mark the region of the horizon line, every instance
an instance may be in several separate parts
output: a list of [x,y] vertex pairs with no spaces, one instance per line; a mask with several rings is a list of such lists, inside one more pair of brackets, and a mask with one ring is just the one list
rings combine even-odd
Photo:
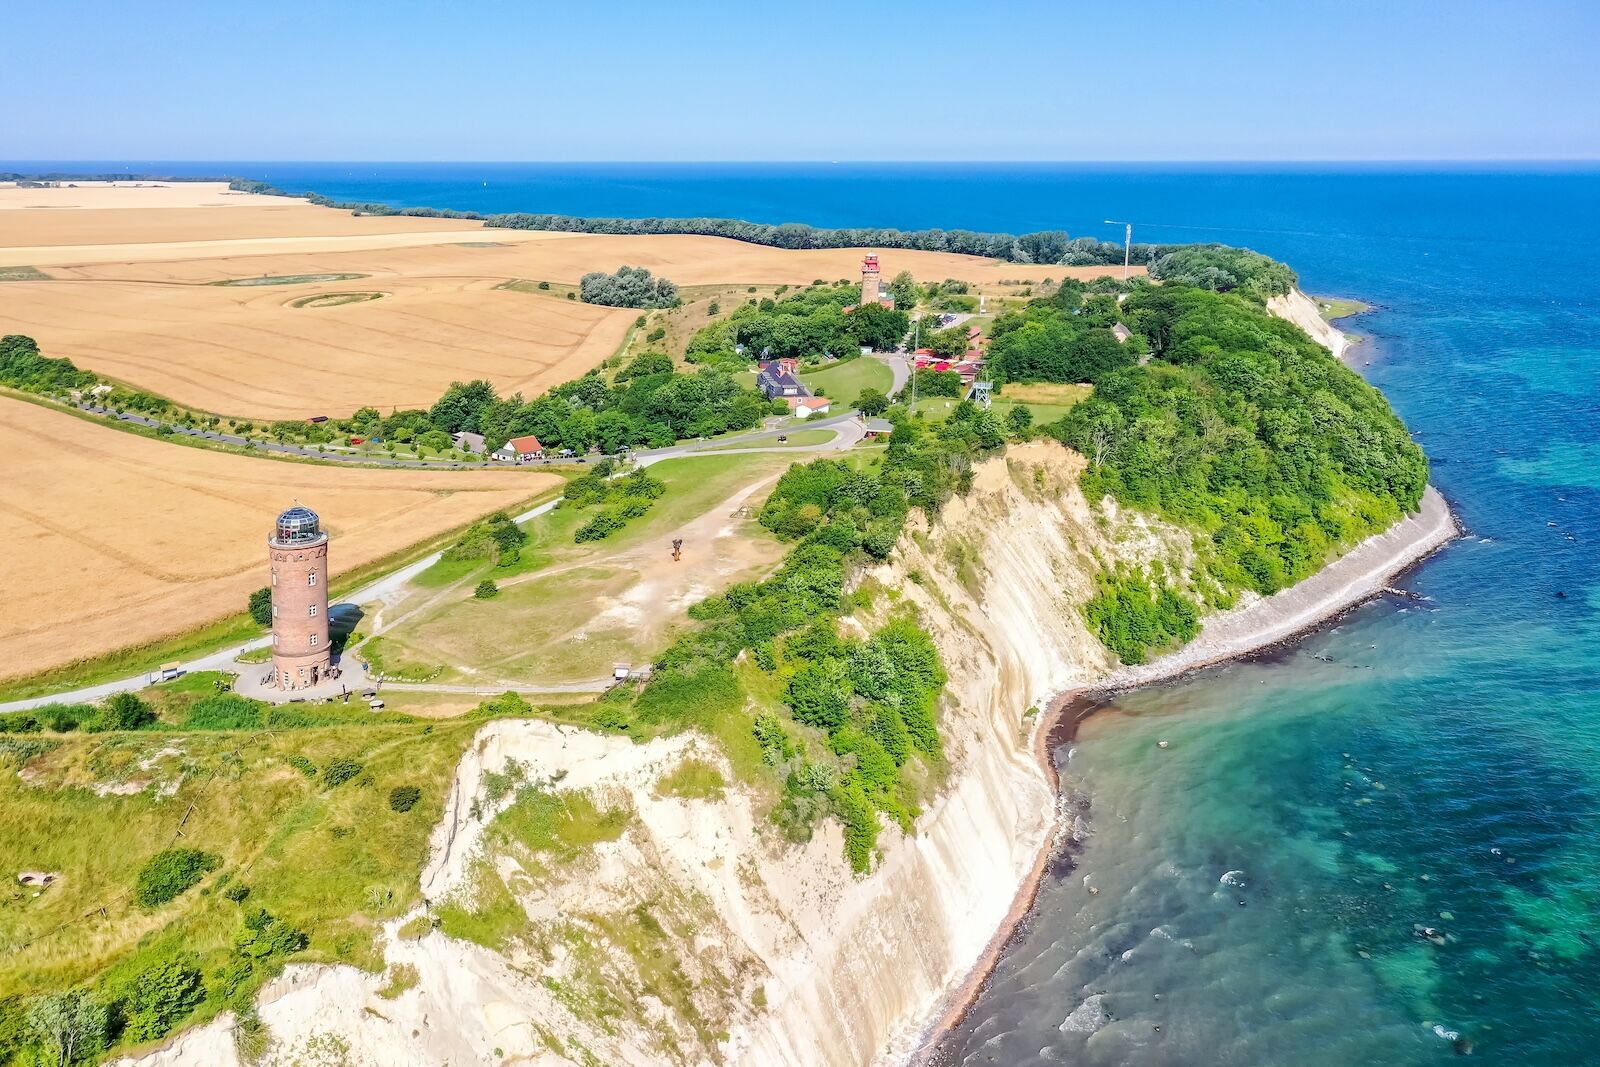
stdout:
[[[529,166],[638,165],[710,166],[729,165],[752,166],[987,166],[1012,165],[1061,166],[1215,166],[1248,165],[1307,166],[1324,165],[1486,165],[1503,166],[1523,164],[1600,165],[1600,156],[1544,157],[1412,157],[1164,159],[832,159],[570,159],[548,160],[476,159],[347,159],[275,158],[271,159],[223,158],[148,158],[141,163],[200,164],[242,163],[261,164],[444,165]],[[0,159],[0,166],[15,167],[30,164],[109,164],[116,158],[83,158],[67,159]]]

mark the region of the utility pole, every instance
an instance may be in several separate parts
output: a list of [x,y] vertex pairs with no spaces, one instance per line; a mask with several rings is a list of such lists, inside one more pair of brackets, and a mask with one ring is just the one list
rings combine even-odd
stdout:
[[1119,223],[1115,220],[1105,220],[1105,224],[1110,225],[1114,225],[1121,224],[1125,226],[1125,253],[1123,279],[1127,279],[1130,274],[1131,252],[1131,237],[1132,227],[1131,223]]

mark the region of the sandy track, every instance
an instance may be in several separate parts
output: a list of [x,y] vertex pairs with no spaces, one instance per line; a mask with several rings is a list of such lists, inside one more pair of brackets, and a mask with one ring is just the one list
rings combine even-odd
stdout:
[[555,483],[554,476],[523,471],[430,472],[347,469],[261,460],[188,448],[131,435],[9,398],[0,400],[0,546],[0,584],[7,610],[0,614],[1,677],[13,677],[168,636],[240,610],[249,592],[264,583],[266,535],[274,515],[296,497],[319,511],[332,533],[331,560],[335,576],[491,511],[514,504]]

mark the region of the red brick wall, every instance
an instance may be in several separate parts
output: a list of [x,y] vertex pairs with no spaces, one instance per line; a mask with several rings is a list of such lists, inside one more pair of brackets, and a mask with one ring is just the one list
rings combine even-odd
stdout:
[[322,534],[320,540],[309,545],[281,546],[269,540],[272,594],[274,611],[273,624],[275,677],[280,688],[299,688],[313,684],[312,679],[325,673],[331,658],[328,613],[327,534]]

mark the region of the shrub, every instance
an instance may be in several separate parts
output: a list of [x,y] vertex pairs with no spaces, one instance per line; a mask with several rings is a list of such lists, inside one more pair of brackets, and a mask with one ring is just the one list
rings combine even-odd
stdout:
[[225,890],[223,895],[229,900],[235,903],[241,903],[250,896],[251,891],[250,887],[242,884],[235,884],[230,886]]
[[130,691],[113,694],[103,705],[101,715],[96,725],[97,730],[137,730],[154,723],[156,719],[155,713],[146,702]]
[[653,278],[649,269],[622,266],[613,275],[598,271],[585,274],[580,280],[581,300],[592,304],[643,309],[675,306],[678,302],[678,292],[676,284],[665,278]]
[[138,874],[135,889],[135,898],[143,907],[154,908],[171,901],[198,883],[206,873],[218,867],[221,863],[219,856],[192,848],[180,847],[159,851],[147,861]]
[[498,595],[499,590],[495,581],[491,579],[484,579],[475,587],[474,596],[476,599],[485,600],[490,599]]
[[292,754],[284,758],[287,762],[298,770],[307,778],[314,778],[317,773],[317,767],[310,759],[300,754]]
[[395,813],[407,813],[420,801],[421,793],[419,787],[407,785],[393,788],[389,794],[389,806]]
[[270,587],[261,587],[250,594],[248,601],[248,612],[253,622],[262,627],[270,626],[272,622],[272,596]]
[[575,532],[575,542],[580,543],[605,539],[625,525],[624,520],[606,512],[600,512]]
[[155,1040],[168,1034],[205,1000],[205,992],[202,973],[195,958],[185,955],[164,959],[147,966],[135,975],[120,991],[117,1002],[124,1023],[123,1038],[136,1042]]
[[330,787],[336,787],[358,776],[364,768],[362,763],[350,757],[336,757],[328,762],[324,768],[322,774],[323,782]]

